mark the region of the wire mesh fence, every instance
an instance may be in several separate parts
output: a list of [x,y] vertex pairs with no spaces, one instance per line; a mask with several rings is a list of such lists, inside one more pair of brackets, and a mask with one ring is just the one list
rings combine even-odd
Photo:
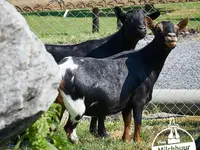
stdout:
[[[147,13],[156,10],[161,10],[161,15],[157,21],[164,20],[171,20],[177,23],[180,18],[186,17],[190,17],[190,23],[189,28],[194,30],[199,29],[200,25],[199,19],[200,15],[199,10],[200,10],[199,1],[195,2],[190,2],[168,3],[171,1],[141,1],[131,0],[127,1],[123,0],[114,1],[74,1],[58,0],[26,1],[20,0],[16,1],[14,0],[10,0],[20,12],[24,15],[33,31],[45,42],[50,43],[78,43],[85,40],[103,37],[109,35],[113,33],[117,30],[116,25],[116,18],[112,8],[115,6],[121,6],[126,11],[132,8],[145,10]],[[99,19],[100,25],[100,29],[99,33],[91,34],[92,30],[92,7],[99,7],[100,9]],[[69,10],[66,16],[62,17],[67,9]]]
[[[124,11],[132,9],[142,9],[148,13],[158,10],[161,12],[161,16],[154,22],[158,22],[162,20],[169,20],[177,24],[182,18],[189,17],[190,21],[188,28],[185,30],[185,34],[191,35],[189,40],[187,37],[183,42],[193,41],[197,44],[200,38],[197,36],[200,29],[200,1],[190,0],[192,1],[176,0],[148,0],[143,1],[133,0],[113,0],[93,1],[87,0],[83,1],[51,0],[43,0],[39,1],[35,0],[31,1],[15,0],[10,0],[11,3],[14,4],[18,11],[23,14],[34,33],[35,33],[41,38],[44,43],[58,43],[62,44],[65,43],[69,44],[78,43],[91,39],[95,39],[105,37],[112,34],[117,31],[117,21],[113,9],[114,6],[121,6]],[[188,47],[193,51],[187,54],[187,51],[181,52],[182,49],[186,49],[188,43],[186,43],[185,47],[181,47],[169,57],[163,72],[161,75],[161,79],[159,78],[158,83],[155,88],[153,96],[153,100],[146,108],[145,113],[149,114],[153,110],[159,112],[164,112],[188,115],[200,115],[200,102],[200,94],[199,90],[200,84],[200,79],[199,72],[200,70],[196,69],[191,65],[195,63],[196,68],[200,68],[200,63],[196,56],[199,56],[199,52],[194,52],[193,47]],[[92,33],[92,9],[96,7],[100,8],[99,19],[99,32]],[[191,61],[191,64],[187,63],[187,64],[180,60],[179,58],[184,58],[190,56],[186,62]],[[186,76],[183,83],[180,84],[176,81],[181,81],[183,76]],[[198,49],[198,43],[195,48]],[[187,85],[191,85],[188,88]],[[168,77],[166,78],[166,73]]]

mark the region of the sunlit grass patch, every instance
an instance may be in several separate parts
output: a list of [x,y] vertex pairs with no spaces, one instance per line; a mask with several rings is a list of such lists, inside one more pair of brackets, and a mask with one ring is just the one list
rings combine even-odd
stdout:
[[[80,10],[70,10],[67,18],[62,17],[65,11],[36,12],[32,13],[24,13],[25,18],[33,31],[41,38],[43,42],[48,43],[79,43],[91,39],[96,39],[108,36],[112,34],[117,31],[116,20],[113,10],[109,8],[104,8],[106,9],[101,9],[101,14],[99,18],[100,20],[100,29],[99,33],[92,34],[92,22],[91,11],[86,9]],[[157,22],[164,20],[169,20],[177,24],[182,18],[189,17],[190,19],[188,27],[196,30],[200,30],[200,2],[188,2],[186,3],[180,3],[158,4],[153,5],[157,10],[161,11],[161,16],[154,21]],[[132,7],[128,6],[129,7],[124,7],[124,10],[128,10]],[[143,6],[131,6],[137,9]]]

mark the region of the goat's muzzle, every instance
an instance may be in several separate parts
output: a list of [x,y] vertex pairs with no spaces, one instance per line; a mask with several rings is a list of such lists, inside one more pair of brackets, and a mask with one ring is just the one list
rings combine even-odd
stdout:
[[166,37],[165,38],[165,44],[170,48],[174,48],[176,45],[177,41],[177,37],[175,33],[168,33]]

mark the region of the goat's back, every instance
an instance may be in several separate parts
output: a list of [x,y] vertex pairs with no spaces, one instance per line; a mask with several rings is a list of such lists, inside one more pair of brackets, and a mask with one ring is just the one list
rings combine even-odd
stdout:
[[105,43],[109,38],[110,37],[105,38],[96,40],[91,40],[83,42],[78,44],[70,45],[65,45],[49,44],[45,44],[46,49],[54,58],[57,63],[61,61],[64,58],[69,56],[84,57],[90,52],[94,49]]

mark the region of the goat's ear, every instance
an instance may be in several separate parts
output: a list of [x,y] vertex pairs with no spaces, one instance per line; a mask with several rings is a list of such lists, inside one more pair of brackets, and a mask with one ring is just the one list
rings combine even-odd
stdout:
[[115,8],[114,6],[114,11],[117,18],[123,23],[124,23],[125,19],[125,14],[121,9],[120,7],[116,6]]
[[189,18],[186,18],[182,20],[176,25],[175,24],[175,29],[176,31],[180,31],[184,29],[187,25],[189,21]]
[[160,16],[160,12],[159,11],[155,11],[157,12],[154,12],[148,15],[148,17],[149,17],[153,20],[154,20]]
[[145,17],[145,21],[148,28],[153,31],[155,26],[153,20],[149,17]]

